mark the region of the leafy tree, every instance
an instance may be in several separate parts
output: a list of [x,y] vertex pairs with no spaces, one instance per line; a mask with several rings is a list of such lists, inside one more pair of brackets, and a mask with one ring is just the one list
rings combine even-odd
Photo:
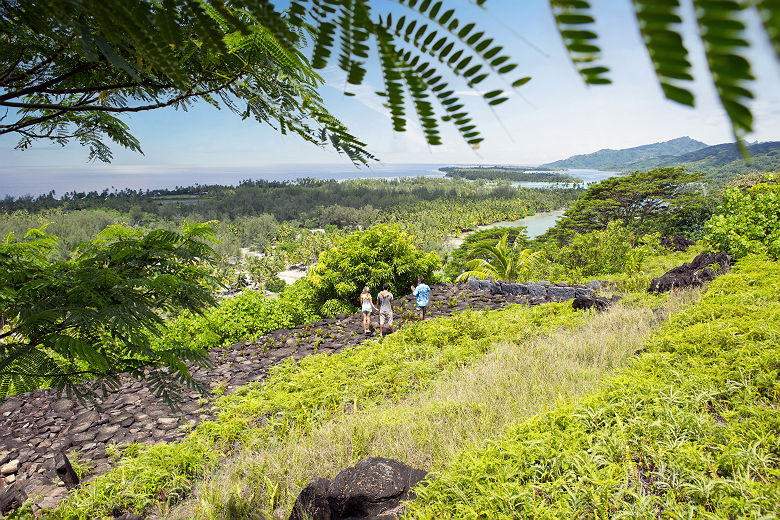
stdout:
[[488,258],[476,258],[468,262],[466,270],[455,281],[462,282],[473,276],[480,278],[492,278],[496,280],[511,281],[517,281],[530,269],[534,267],[543,254],[541,251],[534,251],[530,249],[521,249],[522,240],[516,239],[510,247],[508,240],[508,233],[504,233],[500,240],[494,245],[483,246],[475,253]]
[[105,139],[139,152],[141,145],[118,115],[171,107],[185,109],[197,100],[226,107],[241,117],[268,123],[283,134],[294,133],[317,145],[330,145],[360,163],[374,158],[324,106],[318,91],[323,82],[298,49],[306,43],[301,24],[294,26],[268,2],[234,1],[229,8],[220,2],[123,0],[106,2],[101,0],[43,0],[28,2],[1,2],[0,12],[0,106],[11,110],[0,124],[0,133],[17,133],[21,138],[17,148],[26,149],[35,139],[48,139],[62,144],[74,140],[90,148],[90,159],[109,161],[112,156]]
[[[505,90],[486,87],[486,79],[516,74],[517,66],[488,32],[470,21],[460,21],[443,1],[394,0],[407,11],[401,16],[375,9],[371,0],[292,0],[284,13],[268,0],[232,0],[228,2],[201,2],[197,0],[31,0],[23,2],[3,1],[0,6],[0,105],[17,111],[9,122],[0,123],[0,133],[20,133],[22,149],[38,138],[64,142],[73,139],[90,146],[92,156],[107,161],[111,156],[103,138],[139,151],[140,145],[117,115],[171,106],[184,107],[197,100],[227,106],[242,116],[273,123],[281,133],[292,132],[318,144],[328,143],[360,162],[373,158],[324,107],[317,91],[323,81],[311,69],[323,69],[332,61],[347,75],[347,86],[362,84],[373,41],[384,83],[383,95],[391,113],[394,130],[403,131],[407,123],[407,101],[413,107],[429,144],[440,144],[439,122],[451,121],[468,144],[477,147],[483,138],[446,76],[455,76],[472,88],[484,90],[482,97],[489,106],[499,105],[508,99]],[[698,27],[712,80],[738,140],[752,129],[752,114],[744,101],[753,98],[751,65],[745,56],[748,44],[743,16],[746,8],[758,10],[774,48],[780,55],[780,13],[775,0],[694,0],[693,23]],[[636,0],[632,3],[646,48],[666,98],[691,106],[696,101],[688,86],[695,78],[682,35],[683,15],[679,0]],[[576,68],[587,85],[609,84],[609,69],[603,62],[589,1],[549,0],[556,24]],[[298,51],[312,36],[310,64]],[[514,89],[528,82],[531,77],[520,75],[509,83]],[[475,0],[480,7],[488,0]]]
[[741,258],[751,253],[766,254],[775,259],[780,258],[780,184],[777,173],[766,175],[765,182],[756,184],[744,190],[734,187],[729,187],[724,191],[722,203],[705,227],[707,232],[705,239],[713,249],[730,253],[734,258]]
[[434,281],[436,272],[441,266],[437,253],[426,253],[415,248],[413,238],[398,227],[393,225],[380,224],[363,231],[358,231],[349,235],[332,249],[321,254],[318,263],[309,271],[308,278],[316,290],[320,304],[332,299],[337,299],[349,305],[356,305],[363,287],[368,285],[374,293],[379,291],[383,283],[388,283],[395,294],[406,294],[419,276],[424,276],[427,281]]
[[[0,397],[43,387],[60,387],[80,397],[91,396],[100,387],[105,391],[118,385],[118,374],[125,372],[145,381],[155,394],[172,404],[180,385],[196,386],[184,362],[205,362],[205,351],[181,345],[170,345],[154,348],[152,339],[162,331],[165,315],[185,309],[199,313],[212,301],[208,263],[213,251],[207,243],[213,232],[207,224],[185,225],[181,232],[156,230],[145,233],[121,226],[109,226],[96,240],[79,245],[70,261],[50,261],[49,256],[57,245],[57,238],[40,229],[29,230],[25,241],[17,241],[11,233],[0,245],[0,315],[4,321],[0,336]],[[101,377],[94,385],[78,383]]]
[[684,208],[699,204],[702,198],[698,184],[703,175],[696,173],[689,173],[680,168],[656,168],[645,172],[638,171],[628,175],[609,178],[589,187],[585,192],[565,213],[555,226],[542,236],[542,240],[553,239],[560,244],[570,242],[576,235],[605,229],[610,222],[618,221],[638,235],[653,232],[666,232],[673,221],[674,216]]

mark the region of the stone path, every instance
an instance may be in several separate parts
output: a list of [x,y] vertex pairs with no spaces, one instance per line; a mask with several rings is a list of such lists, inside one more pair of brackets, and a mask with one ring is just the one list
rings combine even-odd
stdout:
[[[68,493],[52,468],[54,455],[60,451],[78,451],[80,459],[95,466],[86,480],[109,471],[113,462],[106,452],[106,445],[134,443],[151,444],[180,440],[198,423],[211,417],[210,408],[213,395],[186,394],[187,399],[179,412],[173,412],[140,383],[127,377],[122,383],[120,389],[102,402],[100,409],[87,408],[73,400],[57,397],[53,390],[40,390],[0,401],[0,493],[4,485],[14,485],[30,496],[41,496],[35,508],[54,508]],[[244,342],[225,349],[216,347],[210,351],[213,368],[196,368],[193,375],[213,387],[222,386],[227,392],[248,382],[262,380],[270,367],[289,357],[297,359],[315,353],[334,353],[365,341],[360,316],[352,315],[303,324],[293,329],[281,329],[267,334],[254,343]],[[446,316],[468,309],[498,309],[510,303],[538,304],[548,302],[549,298],[530,295],[494,294],[485,290],[472,290],[466,285],[437,284],[432,287],[429,314],[431,318]],[[416,318],[414,303],[408,296],[396,301],[394,314],[396,327]],[[378,328],[378,316],[374,313],[372,320]]]

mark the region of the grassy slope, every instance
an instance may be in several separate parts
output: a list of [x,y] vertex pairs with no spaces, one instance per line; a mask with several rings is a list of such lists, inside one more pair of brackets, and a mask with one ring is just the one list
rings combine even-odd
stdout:
[[742,261],[732,273],[715,280],[700,303],[675,316],[645,344],[648,352],[580,404],[566,405],[522,423],[487,444],[465,450],[447,469],[441,472],[411,505],[408,518],[603,518],[652,518],[772,518],[780,508],[780,415],[778,411],[780,356],[780,264],[753,258]]
[[[567,321],[576,322],[567,303],[531,309],[516,307],[489,313],[485,317],[502,327],[512,327],[512,333],[495,339],[493,350],[474,364],[464,365],[436,381],[429,389],[397,402],[382,402],[354,413],[340,415],[303,434],[294,435],[282,442],[256,446],[239,454],[199,488],[197,497],[183,505],[172,517],[202,519],[285,518],[301,488],[315,476],[333,477],[342,469],[367,456],[393,457],[427,470],[441,469],[465,447],[501,432],[507,424],[546,409],[560,399],[577,397],[597,383],[604,373],[625,363],[641,345],[643,338],[657,322],[657,316],[645,306],[618,306],[601,315],[590,315],[590,319],[573,331],[570,324],[541,335],[533,334],[539,323],[550,323],[550,313],[568,317]],[[650,300],[668,313],[696,299],[698,291],[677,294],[669,299],[661,296]]]
[[[576,395],[591,386],[606,371],[621,364],[636,348],[641,338],[671,308],[688,298],[685,294],[666,303],[667,297],[640,297],[608,314],[611,325],[596,321],[594,326],[572,336],[571,329],[581,324],[584,316],[574,313],[568,305],[551,305],[531,309],[519,307],[487,313],[467,313],[456,318],[433,320],[407,328],[380,343],[372,342],[338,355],[309,357],[300,364],[289,363],[276,368],[264,386],[250,386],[218,402],[219,421],[202,423],[183,442],[146,447],[130,446],[114,470],[72,494],[68,502],[50,514],[52,518],[94,518],[124,511],[167,511],[190,494],[193,483],[207,475],[224,456],[239,455],[229,469],[208,481],[197,500],[188,502],[183,511],[197,509],[199,518],[244,517],[226,512],[225,507],[253,511],[288,507],[298,490],[314,475],[331,475],[362,456],[380,454],[400,457],[427,469],[437,468],[469,442],[497,434],[507,421],[523,418],[552,404],[559,397]],[[501,371],[489,367],[483,375],[470,372],[469,366],[490,351],[495,367],[515,366],[496,379],[488,376]],[[465,417],[449,440],[436,435],[448,429],[453,415]],[[533,337],[564,326],[554,339],[534,343]],[[660,264],[676,264],[695,253],[672,255],[659,260]],[[448,387],[448,382],[472,382],[470,388]],[[508,410],[503,406],[507,392],[514,395]],[[333,452],[326,439],[341,439]],[[288,465],[284,460],[297,457],[304,462]],[[396,447],[392,442],[409,440],[411,444]],[[434,382],[437,394],[427,394]]]
[[316,355],[305,358],[299,363],[290,361],[274,367],[264,385],[249,385],[217,402],[218,420],[203,422],[181,442],[144,447],[131,445],[115,469],[73,493],[66,502],[50,515],[54,518],[85,519],[111,515],[121,511],[166,510],[189,494],[193,481],[208,472],[221,456],[232,454],[244,446],[265,446],[288,442],[293,437],[304,434],[333,417],[380,403],[396,401],[413,393],[423,391],[434,381],[479,358],[492,349],[496,341],[521,333],[528,336],[542,333],[553,327],[578,324],[583,319],[568,306],[552,305],[531,309],[517,306],[505,312],[503,320],[492,320],[486,311],[463,313],[455,317],[412,324],[382,342],[370,341],[336,355]]

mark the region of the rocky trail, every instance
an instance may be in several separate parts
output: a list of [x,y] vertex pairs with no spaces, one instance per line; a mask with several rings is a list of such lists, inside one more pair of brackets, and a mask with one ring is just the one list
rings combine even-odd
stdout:
[[[376,336],[364,336],[360,315],[341,316],[270,332],[254,342],[245,341],[228,348],[210,349],[211,368],[194,368],[193,374],[215,391],[211,394],[187,393],[179,411],[175,412],[152,394],[140,382],[126,377],[117,391],[101,402],[100,408],[82,405],[74,399],[58,398],[54,390],[39,390],[0,401],[0,495],[11,490],[30,497],[39,497],[34,509],[55,507],[67,494],[67,489],[55,470],[55,456],[60,453],[78,452],[78,459],[93,467],[85,481],[107,472],[112,466],[112,460],[105,448],[111,444],[153,444],[181,439],[200,422],[212,417],[211,405],[216,396],[250,382],[263,380],[270,367],[292,357],[297,360],[314,353],[335,353],[378,336],[378,315],[374,312],[371,323],[377,328]],[[470,284],[437,284],[432,287],[428,318],[444,317],[466,310],[498,309],[513,303],[536,305],[553,301],[569,300],[593,291],[584,287],[558,287],[541,284],[499,284],[472,280]],[[395,328],[417,319],[413,298],[407,296],[396,300],[394,307]]]

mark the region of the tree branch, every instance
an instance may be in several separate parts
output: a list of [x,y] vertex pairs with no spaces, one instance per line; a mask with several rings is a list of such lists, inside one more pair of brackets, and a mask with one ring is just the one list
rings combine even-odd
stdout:
[[90,87],[66,89],[46,89],[39,91],[43,93],[59,95],[73,94],[90,93],[114,90],[142,86],[154,89],[170,89],[176,86],[173,84],[158,84],[151,82],[145,82],[137,82]]
[[205,95],[217,92],[225,88],[235,81],[238,77],[234,77],[227,82],[223,84],[207,90],[194,92],[194,85],[183,94],[170,99],[166,101],[148,105],[144,105],[133,107],[122,107],[78,104],[70,105],[64,105],[41,103],[23,103],[4,101],[4,97],[0,96],[0,106],[5,106],[15,108],[46,110],[55,110],[65,112],[93,112],[95,111],[117,113],[128,113],[152,110],[167,107],[184,100],[192,97]]
[[98,63],[82,63],[82,64],[67,72],[46,82],[19,90],[0,95],[0,101],[4,101],[10,99],[17,98],[21,96],[42,92],[42,90],[61,82],[68,78],[80,73],[97,67]]
[[[20,81],[36,73],[44,67],[51,63],[68,48],[73,39],[72,34],[71,37],[52,53],[52,55],[47,58],[22,74],[17,76],[11,77],[4,75],[0,80],[0,85],[3,85],[5,80],[16,81]],[[21,59],[7,72],[9,73],[16,68],[21,61]]]

